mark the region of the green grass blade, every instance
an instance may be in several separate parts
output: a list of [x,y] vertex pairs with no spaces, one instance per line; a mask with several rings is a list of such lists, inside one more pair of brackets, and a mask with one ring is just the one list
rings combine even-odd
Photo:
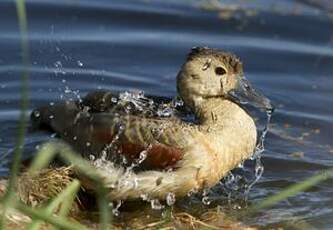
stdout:
[[68,195],[64,198],[66,199],[62,202],[62,205],[58,215],[62,217],[66,217],[69,213],[74,202],[78,192],[80,188],[80,182],[77,180],[75,180],[71,183],[77,183],[68,191]]
[[76,166],[74,167],[83,174],[91,178],[97,183],[101,183],[101,176],[97,173],[95,168],[86,160],[81,157],[73,151],[71,147],[64,143],[60,141],[55,141],[53,142],[47,143],[43,145],[40,150],[35,157],[35,159],[32,163],[28,171],[29,173],[33,174],[39,172],[42,168],[46,167],[51,160],[58,154],[59,154],[62,159],[66,161],[66,163]]
[[37,172],[47,165],[48,161],[57,154],[64,160],[69,164],[74,165],[75,169],[84,175],[88,176],[91,179],[96,183],[96,191],[98,196],[97,199],[98,205],[100,212],[100,221],[101,229],[108,229],[108,226],[111,221],[111,215],[110,211],[109,202],[107,198],[107,190],[104,186],[103,181],[100,175],[96,170],[89,162],[73,152],[73,151],[68,145],[61,142],[54,142],[50,143],[47,143],[42,146],[41,151],[37,153],[36,159],[33,163],[29,172],[33,173]]
[[17,0],[16,3],[18,17],[20,30],[21,34],[21,44],[23,63],[24,66],[22,75],[21,102],[20,109],[21,113],[17,131],[17,138],[11,167],[11,171],[9,180],[8,185],[8,190],[11,191],[14,189],[16,182],[17,176],[20,166],[21,158],[24,142],[24,138],[26,129],[27,121],[27,111],[29,102],[28,87],[28,79],[29,57],[29,52],[27,34],[27,21],[24,0]]
[[98,195],[97,199],[99,209],[100,221],[100,229],[105,230],[109,228],[109,224],[111,220],[111,215],[110,211],[109,202],[107,198],[107,190],[104,186],[102,182],[102,180],[99,174],[97,173],[95,168],[91,166],[91,164],[79,157],[75,154],[73,152],[69,147],[62,147],[60,152],[60,156],[69,163],[71,163],[82,173],[93,179],[97,186],[97,195]]
[[15,209],[21,212],[26,215],[30,216],[33,219],[38,219],[46,222],[51,224],[56,227],[63,229],[74,230],[86,230],[87,228],[81,224],[68,221],[67,219],[59,216],[49,215],[51,214],[46,213],[45,209],[40,209],[28,207],[28,206],[19,202],[15,205]]
[[98,196],[97,200],[99,209],[100,221],[100,228],[101,230],[105,230],[109,229],[109,224],[111,220],[110,211],[110,207],[109,203],[110,203],[107,198],[107,191],[105,187],[101,185],[100,185],[97,191]]
[[35,156],[29,168],[28,173],[32,175],[36,174],[42,169],[49,165],[49,164],[53,159],[55,156],[57,152],[53,145],[47,144],[42,146]]
[[291,186],[287,188],[281,192],[275,195],[271,196],[257,204],[256,204],[248,211],[251,213],[256,212],[265,208],[271,207],[277,203],[297,194],[298,193],[303,191],[323,181],[333,177],[333,169],[331,169],[322,172],[305,180],[305,181],[299,183]]
[[28,32],[27,31],[27,18],[26,13],[25,4],[24,0],[16,0],[16,6],[19,28],[20,29],[21,41],[22,56],[23,68],[21,80],[22,83],[21,86],[20,117],[17,130],[17,136],[16,141],[11,167],[10,175],[8,183],[7,190],[5,196],[6,200],[3,205],[2,215],[0,219],[0,229],[4,229],[7,210],[15,201],[14,194],[15,187],[17,179],[17,176],[20,166],[21,159],[24,142],[27,120],[27,112],[29,101],[28,73],[29,65],[30,61],[29,60]]
[[[80,182],[77,180],[73,180],[73,182],[67,186],[67,188],[60,193],[57,197],[53,199],[50,203],[45,209],[45,213],[49,214],[51,215],[59,205],[60,204],[62,204],[61,209],[58,215],[62,217],[63,217],[67,216],[68,212],[70,209],[75,198],[80,187]],[[26,228],[29,230],[37,230],[43,222],[39,220],[35,220]]]
[[26,114],[28,106],[28,76],[29,60],[29,56],[27,36],[27,21],[26,16],[25,5],[23,0],[17,0],[16,2],[18,18],[20,27],[21,37],[21,45],[23,56],[23,62],[24,66],[22,76],[21,101],[20,111],[21,111],[19,123],[17,131],[17,138],[11,167],[11,171],[9,180],[8,185],[8,189],[11,193],[15,186],[17,175],[20,165],[25,133],[27,120],[27,116]]

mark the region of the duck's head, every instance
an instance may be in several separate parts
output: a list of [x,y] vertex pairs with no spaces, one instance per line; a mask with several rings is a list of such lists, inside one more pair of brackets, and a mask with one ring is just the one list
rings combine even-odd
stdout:
[[220,50],[207,48],[196,48],[198,47],[192,49],[188,56],[177,77],[177,88],[179,93],[185,104],[193,110],[197,108],[208,99],[213,98],[219,98],[233,101],[239,104],[250,104],[256,107],[271,110],[273,109],[270,100],[256,90],[243,75],[243,69],[241,61],[234,55]]

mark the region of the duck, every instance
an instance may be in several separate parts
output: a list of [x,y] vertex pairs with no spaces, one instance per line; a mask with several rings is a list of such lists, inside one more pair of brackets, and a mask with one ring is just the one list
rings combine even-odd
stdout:
[[[176,116],[167,117],[147,116],[120,110],[115,106],[113,92],[109,91],[97,91],[89,93],[81,101],[69,101],[38,108],[32,112],[31,119],[34,127],[45,128],[54,132],[77,152],[90,161],[103,177],[105,185],[108,189],[108,199],[114,200],[159,199],[165,200],[171,194],[175,197],[184,197],[192,191],[199,191],[213,187],[234,168],[254,154],[257,141],[257,129],[254,120],[244,108],[243,104],[249,104],[260,109],[272,110],[273,107],[269,99],[253,87],[244,75],[242,62],[233,54],[223,50],[204,47],[194,47],[190,51],[176,78],[178,94],[185,106],[195,117],[195,122],[185,120]],[[84,186],[88,189],[95,189],[91,184],[82,182]],[[128,163],[132,170],[128,170],[120,161]],[[100,164],[92,163],[101,158]]]

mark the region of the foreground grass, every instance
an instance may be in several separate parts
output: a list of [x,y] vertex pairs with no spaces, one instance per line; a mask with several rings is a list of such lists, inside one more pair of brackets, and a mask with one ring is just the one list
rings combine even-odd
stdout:
[[29,59],[28,33],[27,24],[27,18],[26,13],[25,4],[24,0],[17,0],[16,3],[17,14],[21,37],[21,41],[22,57],[23,66],[21,90],[20,117],[18,125],[16,143],[14,150],[10,176],[4,200],[3,201],[3,214],[0,219],[0,230],[5,228],[5,217],[8,209],[15,204],[15,186],[20,165],[24,142],[27,120],[27,112],[29,101],[28,77]]
[[330,170],[325,170],[301,182],[286,188],[277,194],[269,197],[257,204],[253,205],[253,206],[249,211],[250,213],[254,213],[259,211],[270,207],[292,196],[294,196],[301,192],[302,192],[330,178],[333,178],[333,169],[328,169]]
[[[9,206],[7,206],[7,212],[2,213],[4,220],[9,216],[8,210],[14,210],[31,218],[28,222],[27,229],[38,229],[46,223],[51,226],[63,229],[90,229],[94,223],[95,228],[104,229],[108,229],[112,226],[117,228],[117,224],[112,225],[110,209],[107,198],[107,191],[103,186],[103,180],[95,168],[88,162],[73,152],[69,146],[61,142],[51,142],[42,146],[31,164],[30,168],[18,178],[19,185],[14,186],[19,190],[14,191],[16,199],[12,200]],[[160,218],[150,222],[137,219],[124,224],[134,225],[139,229],[151,228],[174,227],[180,224],[189,226],[191,228],[199,227],[211,229],[220,229],[222,220],[223,226],[229,229],[247,229],[245,225],[233,218],[218,210],[205,212],[205,218],[201,217],[198,218],[180,210],[176,211],[171,211],[168,217]],[[68,176],[69,179],[61,175],[67,172],[68,167],[63,169],[59,168],[53,170],[54,174],[43,174],[44,171],[55,156],[61,157],[67,164],[71,165],[69,171],[72,170],[88,177],[96,184],[96,194],[98,198],[98,204],[99,208],[98,215],[100,218],[99,223],[95,223],[91,222],[87,225],[82,225],[88,221],[74,213],[69,216],[71,210],[76,204],[80,187],[80,182],[73,176]],[[316,185],[323,181],[333,177],[333,170],[326,170],[299,183],[291,186],[272,196],[242,211],[244,217],[248,218],[284,200]],[[314,229],[304,221],[297,220],[292,223],[287,223],[297,229]],[[36,202],[29,202],[29,199],[34,201],[34,197],[25,195],[26,194],[38,194],[34,191],[38,191],[41,198]],[[49,183],[50,187],[40,186],[38,181],[43,181],[49,181],[56,182],[55,184]],[[2,211],[7,197],[0,198],[1,209]],[[144,217],[149,211],[143,213],[141,207],[137,207],[142,215],[139,219]],[[49,190],[57,192],[50,193]],[[39,201],[42,205],[37,205]],[[35,189],[33,185],[38,186]],[[26,200],[22,197],[28,197]]]
[[[29,103],[29,99],[28,74],[30,62],[29,54],[28,29],[28,23],[25,4],[25,0],[16,0],[17,17],[21,36],[22,61],[23,65],[21,91],[21,105],[20,107],[21,113],[18,126],[16,143],[11,166],[10,175],[4,196],[1,198],[0,202],[2,206],[1,210],[0,229],[6,229],[6,218],[9,210],[15,209],[31,217],[32,221],[31,229],[37,229],[39,225],[39,220],[43,220],[57,227],[68,229],[82,229],[82,226],[79,226],[68,221],[65,217],[68,211],[70,202],[76,195],[77,191],[70,187],[75,185],[77,189],[77,180],[74,185],[69,185],[64,191],[68,196],[64,196],[61,192],[54,200],[55,203],[51,202],[49,206],[44,210],[33,209],[21,203],[17,198],[18,197],[16,191],[18,172],[21,164],[21,160],[24,143],[24,139],[27,125],[27,111]],[[107,229],[110,215],[108,211],[109,209],[108,203],[106,199],[106,190],[100,182],[97,187],[98,195],[98,200],[100,211],[100,225],[101,229]],[[61,202],[68,205],[63,205],[63,206],[58,217],[54,217],[52,210],[53,210],[56,202]],[[80,163],[76,165],[82,165]]]

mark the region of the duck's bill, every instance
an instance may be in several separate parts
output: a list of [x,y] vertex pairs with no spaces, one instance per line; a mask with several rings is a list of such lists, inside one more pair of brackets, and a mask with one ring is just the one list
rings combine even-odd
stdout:
[[270,100],[254,88],[252,86],[249,81],[245,78],[243,77],[239,82],[239,84],[237,88],[229,92],[229,96],[237,103],[244,104],[249,104],[256,107],[267,110],[274,110],[274,108],[271,103]]

